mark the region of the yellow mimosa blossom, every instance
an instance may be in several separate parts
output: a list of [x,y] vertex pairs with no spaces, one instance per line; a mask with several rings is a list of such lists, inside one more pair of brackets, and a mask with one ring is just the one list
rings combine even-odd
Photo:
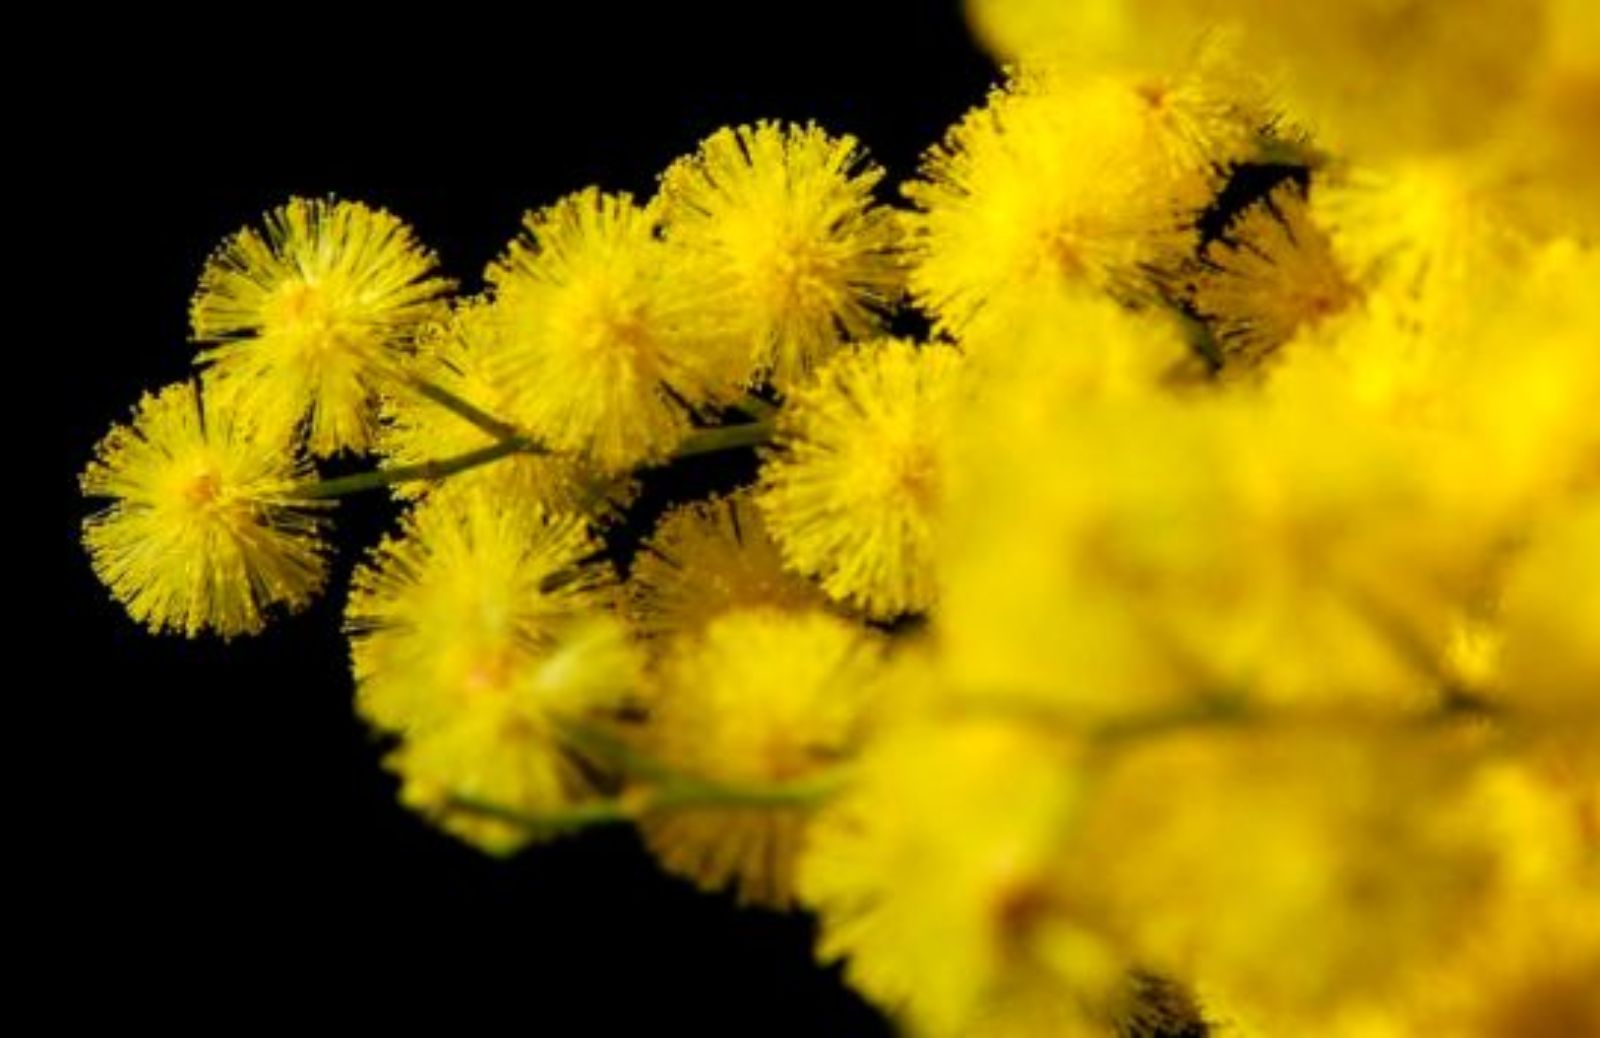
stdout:
[[1188,58],[1202,35],[1205,11],[1193,0],[1078,0],[1072,4],[1054,0],[965,0],[964,8],[978,41],[998,58],[1006,61],[1071,60],[1089,66],[1145,64],[1155,67],[1174,67]]
[[[411,373],[448,391],[497,420],[517,426],[524,387],[507,375],[504,331],[491,304],[481,298],[458,304],[448,323],[438,326],[423,338]],[[603,513],[631,496],[626,480],[604,478],[590,471],[578,457],[552,453],[519,453],[486,467],[451,476],[452,481],[490,480],[552,511]],[[384,419],[376,444],[385,467],[412,465],[462,454],[491,445],[495,440],[480,427],[407,386],[397,386],[384,398]],[[437,484],[419,481],[395,484],[394,492],[402,498],[416,498]]]
[[655,206],[639,207],[627,195],[605,194],[590,187],[524,219],[524,233],[488,271],[505,351],[505,377],[519,388],[518,418],[538,440],[554,449],[584,454],[602,473],[614,473],[665,457],[690,429],[688,408],[728,399],[743,372],[735,371],[737,344],[727,333],[711,289],[684,264],[675,264],[658,234],[660,213]]
[[817,586],[783,567],[782,558],[749,489],[730,495],[679,506],[666,514],[634,558],[626,588],[629,614],[635,628],[644,638],[661,639],[698,634],[713,620],[731,611],[760,608],[797,612],[824,607],[827,601]]
[[1271,0],[1093,0],[1065,5],[1054,0],[969,0],[968,7],[985,39],[1005,56],[1064,58],[1080,63],[1172,67],[1218,36],[1229,41],[1233,62],[1270,79],[1328,143],[1360,153],[1394,154],[1468,145],[1494,135],[1527,87],[1547,30],[1543,0],[1468,0],[1448,5],[1410,0],[1351,0],[1336,4],[1294,5]]
[[924,160],[923,178],[902,188],[918,209],[907,217],[912,264],[909,280],[913,296],[932,314],[937,329],[959,335],[985,312],[1027,305],[1038,291],[1066,283],[1133,297],[1150,294],[1147,269],[1177,263],[1195,244],[1194,219],[1210,198],[1214,173],[1197,155],[1189,164],[1174,163],[1173,123],[1151,121],[1152,100],[1135,89],[1064,83],[1057,77],[1035,76],[1016,81],[962,120]]
[[265,233],[247,227],[225,243],[208,261],[190,309],[194,339],[212,346],[200,354],[240,397],[237,404],[266,429],[293,430],[304,420],[308,445],[316,456],[369,448],[377,423],[377,393],[384,385],[385,369],[409,349],[419,331],[443,314],[442,298],[453,283],[434,276],[436,258],[416,242],[409,228],[389,213],[352,202],[296,198],[266,216]]
[[913,722],[886,734],[863,756],[849,790],[818,816],[799,870],[800,894],[821,917],[820,958],[844,961],[846,979],[918,1035],[1105,1035],[1127,1002],[1123,958],[1077,910],[1079,903],[1063,882],[1066,844],[1085,793],[1080,753],[1039,730],[990,721],[951,724]]
[[1505,201],[1494,184],[1485,182],[1473,165],[1451,157],[1398,160],[1381,168],[1351,168],[1338,171],[1318,184],[1309,200],[1315,222],[1327,232],[1336,259],[1357,286],[1403,307],[1410,317],[1427,324],[1454,327],[1462,312],[1461,304],[1476,295],[1494,290],[1521,266],[1528,244],[1507,217]]
[[1223,363],[1247,367],[1259,363],[1294,337],[1299,329],[1316,323],[1356,302],[1358,293],[1334,257],[1327,236],[1312,222],[1303,192],[1293,185],[1284,185],[1244,211],[1230,225],[1222,238],[1206,246],[1190,295],[1196,310],[1211,322],[1221,347]]
[[1080,897],[1101,907],[1107,925],[1142,963],[1196,980],[1232,1005],[1257,1008],[1259,1016],[1299,1023],[1283,1033],[1306,1033],[1329,1010],[1399,992],[1457,939],[1470,933],[1475,909],[1494,875],[1494,841],[1435,807],[1461,794],[1466,761],[1445,736],[1344,728],[1326,723],[1253,731],[1196,730],[1128,745],[1112,760],[1075,837],[1069,877]]
[[1358,411],[1354,420],[1370,434],[1387,435],[1412,455],[1412,467],[1445,514],[1451,533],[1474,527],[1482,534],[1513,539],[1530,519],[1579,487],[1600,483],[1600,429],[1591,418],[1600,406],[1600,356],[1591,346],[1600,323],[1600,298],[1585,287],[1600,276],[1600,254],[1568,243],[1553,243],[1526,257],[1513,283],[1499,281],[1456,303],[1447,328],[1413,321],[1407,308],[1381,296],[1318,326],[1273,370],[1270,388],[1285,411],[1321,407],[1337,397]]
[[1161,390],[1195,358],[1174,315],[1166,310],[1132,310],[1103,295],[1065,286],[1039,292],[1031,304],[975,329],[960,342],[979,394],[1001,406],[1030,409],[1022,424],[1048,423],[1055,410],[1085,398],[1142,396]]
[[1223,17],[1246,37],[1242,59],[1266,64],[1278,79],[1285,94],[1327,144],[1360,155],[1410,154],[1467,146],[1493,136],[1526,88],[1534,66],[1527,58],[1541,46],[1545,27],[1543,2],[1523,0],[1471,0],[1445,5],[1407,0],[1350,0],[1340,4],[1288,5],[1266,0],[1224,0],[1210,5],[1212,17]]
[[853,603],[878,618],[930,608],[934,602],[933,543],[942,485],[941,438],[962,386],[960,355],[946,345],[918,345],[902,340],[881,340],[859,345],[835,358],[783,411],[777,449],[764,465],[758,502],[790,568],[817,577],[830,597]]
[[[863,736],[873,705],[874,684],[881,666],[877,636],[828,614],[758,610],[728,613],[710,623],[702,637],[688,637],[677,643],[662,667],[643,740],[652,754],[676,772],[727,785],[762,787],[814,779],[851,758]],[[741,901],[787,909],[793,901],[793,872],[813,812],[806,806],[753,805],[666,810],[644,817],[644,837],[665,867],[711,889],[733,887]]]
[[1514,565],[1499,608],[1504,632],[1500,693],[1513,711],[1557,716],[1568,726],[1588,716],[1596,738],[1600,738],[1600,727],[1593,715],[1600,710],[1600,575],[1600,495],[1591,498],[1537,526],[1525,553]]
[[432,493],[408,514],[400,535],[385,539],[368,563],[356,571],[346,612],[359,710],[374,724],[397,733],[425,730],[446,724],[481,701],[518,696],[525,691],[534,669],[554,650],[558,637],[574,620],[608,601],[610,570],[587,561],[598,547],[580,516],[546,512],[535,503],[494,493],[493,485],[469,484]]
[[784,392],[796,387],[844,342],[882,333],[886,314],[902,292],[903,276],[896,250],[897,228],[890,209],[873,204],[873,192],[884,172],[868,162],[853,136],[831,137],[816,126],[763,122],[714,132],[693,155],[674,163],[661,178],[667,240],[687,262],[713,267],[713,278],[725,281],[723,302],[736,314],[729,332],[748,345],[752,381],[768,377]]
[[466,805],[487,805],[535,819],[581,801],[593,793],[594,774],[563,746],[551,726],[552,717],[577,717],[616,705],[631,695],[638,679],[638,664],[619,622],[605,617],[582,620],[568,627],[541,660],[523,662],[519,673],[461,703],[451,717],[428,729],[410,732],[385,763],[401,777],[401,801],[435,820],[443,828],[491,853],[509,853],[525,845],[536,833],[515,822],[470,810]]
[[1600,188],[1592,172],[1600,162],[1600,18],[1594,5],[1586,0],[1543,0],[1546,21],[1542,53],[1527,56],[1534,77],[1527,96],[1513,118],[1505,122],[1495,137],[1487,160],[1501,170],[1502,179],[1515,185],[1519,220],[1542,237],[1580,236],[1592,241],[1600,230]]
[[273,437],[261,437],[245,414],[207,404],[205,385],[187,381],[143,397],[129,425],[116,425],[100,442],[80,481],[84,494],[111,502],[84,522],[84,539],[96,573],[135,618],[156,632],[216,632],[224,637],[261,630],[270,607],[302,608],[321,590],[326,570],[318,522],[308,502],[295,500],[294,489],[314,476],[309,465]]

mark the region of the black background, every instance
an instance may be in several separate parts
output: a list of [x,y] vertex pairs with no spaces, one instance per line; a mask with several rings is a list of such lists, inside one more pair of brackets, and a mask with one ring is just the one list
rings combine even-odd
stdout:
[[[18,198],[23,217],[46,216],[46,234],[28,257],[44,328],[12,343],[55,369],[57,451],[41,483],[50,489],[49,555],[27,548],[60,615],[13,624],[14,646],[40,673],[13,681],[13,700],[46,707],[46,729],[16,713],[6,730],[24,762],[14,801],[41,818],[42,882],[22,886],[15,918],[29,917],[27,959],[62,994],[51,999],[61,1020],[87,1015],[211,1024],[224,1033],[267,1020],[308,1029],[334,1022],[414,1018],[436,1008],[542,1034],[614,1033],[647,1026],[692,1033],[877,1035],[883,1022],[811,960],[809,922],[736,908],[659,874],[628,833],[594,833],[497,862],[436,833],[395,804],[378,746],[354,717],[338,614],[349,569],[395,515],[381,499],[344,508],[331,594],[312,610],[234,644],[147,636],[95,582],[76,536],[87,510],[74,483],[95,442],[140,396],[189,372],[186,305],[205,255],[225,236],[293,194],[336,194],[388,208],[410,222],[467,289],[515,231],[521,213],[588,184],[649,195],[656,172],[717,126],[761,118],[808,119],[859,137],[896,180],[963,110],[979,101],[996,72],[970,42],[956,2],[919,4],[751,3],[736,17],[688,5],[597,6],[551,15],[535,4],[490,18],[466,8],[335,16],[325,9],[262,8],[243,24],[213,24],[197,13],[171,25],[95,20],[31,40],[49,60],[17,108],[35,182]],[[701,475],[673,473],[652,482],[653,503],[694,491]]]

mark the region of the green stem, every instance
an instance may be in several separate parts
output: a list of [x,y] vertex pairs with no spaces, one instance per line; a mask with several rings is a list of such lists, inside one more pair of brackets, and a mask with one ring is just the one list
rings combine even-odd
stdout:
[[341,497],[406,482],[438,480],[518,453],[541,452],[540,446],[525,437],[513,436],[481,448],[442,459],[434,459],[415,464],[383,468],[336,478],[305,483],[289,492],[289,497],[305,500],[318,500]]
[[771,418],[765,418],[757,421],[698,430],[685,437],[673,454],[673,460],[762,444],[771,439],[775,424]]
[[[340,497],[407,482],[434,481],[519,453],[544,454],[549,451],[535,440],[512,431],[494,443],[459,455],[306,483],[290,491],[289,497],[302,500],[320,500]],[[698,430],[684,439],[673,455],[674,459],[697,456],[759,444],[770,438],[773,426],[769,420]]]
[[493,416],[441,386],[413,374],[403,375],[404,382],[421,396],[439,405],[498,440],[510,439],[520,435],[516,427]]
[[635,821],[650,814],[691,809],[789,809],[813,806],[835,795],[847,777],[844,769],[836,766],[804,779],[780,783],[728,783],[680,773],[606,731],[580,722],[567,721],[560,724],[561,735],[575,750],[629,778],[633,784],[621,794],[534,815],[470,797],[454,797],[448,802],[451,809],[472,812],[549,836],[589,827]]
[[780,411],[779,407],[753,394],[748,394],[738,403],[737,407],[753,419],[763,421],[774,419]]
[[446,803],[449,809],[472,813],[520,827],[543,836],[553,836],[599,826],[634,822],[653,813],[698,809],[778,809],[801,808],[818,804],[836,792],[842,783],[843,774],[835,769],[811,779],[789,783],[738,785],[719,783],[684,777],[633,790],[631,794],[590,801],[557,810],[533,814],[470,797],[454,796]]
[[844,772],[836,767],[808,779],[782,783],[735,784],[710,781],[683,776],[649,790],[641,799],[640,813],[699,808],[787,808],[812,806],[826,800],[840,789],[844,781]]
[[633,816],[625,804],[615,799],[591,801],[560,810],[532,815],[471,797],[456,796],[449,799],[447,809],[467,812],[531,830],[546,836],[553,836],[602,825],[614,824],[633,821]]

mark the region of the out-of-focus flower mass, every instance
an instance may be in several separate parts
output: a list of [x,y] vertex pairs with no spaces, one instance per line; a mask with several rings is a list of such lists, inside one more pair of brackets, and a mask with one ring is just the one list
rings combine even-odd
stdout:
[[[590,825],[636,825],[666,870],[744,904],[816,914],[818,954],[908,1035],[1565,1038],[1600,1034],[1600,340],[1600,9],[1579,0],[1368,0],[1297,5],[1254,0],[969,0],[974,32],[1006,70],[913,169],[883,170],[855,137],[811,124],[764,122],[718,130],[664,170],[650,199],[588,187],[535,205],[475,296],[459,297],[399,219],[356,202],[295,198],[227,241],[203,267],[191,314],[203,373],[151,396],[103,439],[82,476],[90,564],[131,617],[158,633],[246,635],[322,590],[332,500],[387,487],[405,516],[356,569],[344,605],[358,713],[382,735],[403,802],[461,839],[501,854]],[[717,452],[739,452],[744,465],[700,497],[644,493]],[[377,456],[370,470],[314,471],[339,452]]]

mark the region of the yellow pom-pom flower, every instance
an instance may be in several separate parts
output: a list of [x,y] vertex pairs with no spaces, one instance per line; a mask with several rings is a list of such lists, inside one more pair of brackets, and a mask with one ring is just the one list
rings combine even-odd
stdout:
[[580,516],[548,512],[533,504],[494,492],[496,487],[468,484],[431,493],[407,516],[400,535],[384,540],[368,563],[356,571],[346,612],[359,709],[373,723],[391,731],[408,732],[444,724],[480,700],[515,695],[570,621],[606,603],[612,582],[609,570],[586,562],[598,547]]
[[435,257],[416,242],[409,228],[393,215],[352,202],[296,198],[267,215],[264,233],[248,227],[226,242],[208,261],[190,311],[195,340],[213,345],[201,355],[239,396],[238,404],[267,429],[294,430],[305,420],[308,445],[316,456],[367,449],[375,432],[377,394],[384,384],[386,368],[408,349],[420,330],[443,315],[442,298],[452,283],[433,276]]
[[1267,1033],[1315,1033],[1324,1012],[1398,993],[1472,927],[1473,913],[1491,878],[1494,841],[1437,807],[1460,795],[1469,758],[1446,735],[1344,727],[1324,723],[1259,731],[1190,731],[1127,745],[1100,779],[1074,839],[1069,882],[1144,965],[1189,978],[1260,1019],[1283,1023]]
[[604,615],[577,620],[563,630],[540,659],[520,665],[518,674],[497,689],[483,688],[448,721],[408,735],[385,763],[401,777],[401,802],[435,820],[443,828],[489,852],[500,854],[516,851],[540,833],[523,823],[477,809],[486,806],[536,821],[586,798],[593,791],[595,772],[562,746],[550,724],[554,718],[581,718],[599,711],[606,714],[629,699],[638,682],[639,662],[620,622]]
[[1171,136],[1174,130],[1164,122],[1150,125],[1151,102],[1137,90],[1068,83],[1050,75],[1022,79],[967,116],[924,161],[923,179],[903,188],[918,209],[906,218],[913,265],[908,279],[914,296],[934,317],[936,328],[959,336],[987,311],[1027,305],[1039,290],[1067,283],[1134,298],[1151,294],[1146,270],[1173,265],[1191,251],[1195,239],[1194,218],[1209,201],[1215,172]]
[[729,332],[749,345],[753,381],[767,376],[783,391],[798,385],[844,341],[881,333],[886,314],[901,293],[903,278],[896,251],[897,229],[891,209],[873,204],[873,193],[883,170],[866,162],[854,137],[831,137],[818,127],[762,123],[714,132],[693,155],[674,163],[661,178],[668,240],[688,262],[709,265],[725,283],[726,302],[737,315]]
[[848,600],[878,618],[927,608],[934,603],[933,540],[941,494],[941,440],[962,379],[960,354],[946,345],[919,346],[902,340],[880,340],[858,346],[834,359],[783,411],[777,449],[764,467],[758,501],[791,569],[820,578],[824,591],[837,600]]
[[1454,156],[1399,160],[1382,168],[1339,169],[1320,182],[1310,198],[1313,217],[1329,236],[1335,257],[1359,287],[1403,309],[1410,319],[1434,328],[1459,327],[1472,299],[1500,289],[1519,272],[1528,255],[1527,241],[1508,217],[1500,187],[1484,176],[1480,167]]
[[[500,421],[519,427],[524,386],[507,375],[504,330],[491,304],[477,298],[458,305],[447,324],[438,326],[422,340],[412,372],[428,383],[438,386]],[[552,511],[603,514],[632,495],[628,483],[600,476],[580,458],[565,454],[521,452],[486,467],[451,475],[451,482],[489,480],[514,495]],[[398,386],[384,399],[385,422],[376,443],[385,467],[400,467],[463,454],[486,447],[494,442],[484,429],[407,386]],[[437,484],[410,480],[396,484],[393,491],[402,498],[417,498]]]
[[972,373],[975,396],[994,400],[999,407],[1027,409],[1027,417],[1018,421],[1021,426],[1046,424],[1057,409],[1072,406],[1075,401],[1100,398],[1138,398],[1159,391],[1198,361],[1173,313],[1165,310],[1133,310],[1099,294],[1065,286],[1039,292],[1031,304],[977,328],[959,344]]
[[713,619],[736,610],[760,608],[795,612],[822,607],[827,601],[815,585],[783,567],[781,554],[753,500],[753,493],[747,490],[727,496],[680,506],[666,514],[634,559],[627,586],[629,613],[637,632],[647,639],[664,639],[700,633]]
[[[652,755],[677,772],[732,787],[765,787],[814,779],[853,755],[870,719],[881,656],[874,635],[824,613],[791,614],[758,610],[730,613],[712,622],[701,637],[682,640],[663,664],[644,737]],[[807,806],[755,805],[673,809],[645,815],[642,832],[664,867],[710,889],[734,888],[740,901],[787,909],[793,901],[793,871],[813,811]]]
[[688,410],[729,398],[742,374],[736,341],[727,335],[725,313],[712,291],[688,264],[669,264],[670,254],[658,236],[659,212],[655,206],[639,207],[626,195],[605,194],[591,187],[524,219],[525,232],[488,271],[505,340],[506,374],[520,389],[518,416],[536,438],[554,449],[585,454],[603,471],[616,472],[665,457],[690,428]]
[[799,872],[800,896],[821,916],[820,957],[844,962],[849,981],[921,1036],[1105,1035],[1126,1006],[1123,959],[1078,912],[1072,892],[1062,884],[1064,851],[1085,792],[1080,756],[1044,731],[989,720],[954,724],[913,723],[886,735],[862,758],[848,792],[818,816]]
[[370,562],[356,572],[346,613],[359,710],[370,722],[405,739],[390,763],[404,778],[403,800],[439,818],[447,828],[491,850],[511,850],[531,836],[527,829],[452,808],[453,797],[470,798],[533,816],[559,810],[591,792],[591,775],[579,766],[561,739],[558,721],[607,714],[626,705],[636,692],[637,663],[620,623],[597,614],[610,597],[610,572],[587,562],[596,547],[579,516],[553,514],[481,483],[446,487],[426,497],[408,516],[401,534],[382,543]]
[[194,636],[205,630],[227,636],[260,631],[269,607],[301,608],[320,590],[326,573],[317,518],[292,491],[313,474],[301,458],[271,437],[261,437],[243,413],[207,405],[205,387],[187,381],[142,398],[130,426],[115,426],[99,444],[80,481],[84,494],[112,502],[85,522],[84,537],[95,571],[134,617],[156,632],[172,631]]
[[1300,328],[1311,326],[1353,304],[1359,295],[1335,258],[1326,234],[1313,223],[1302,190],[1287,184],[1245,210],[1231,223],[1222,239],[1207,245],[1190,294],[1197,311],[1212,322],[1225,365],[1255,366],[1288,342]]

